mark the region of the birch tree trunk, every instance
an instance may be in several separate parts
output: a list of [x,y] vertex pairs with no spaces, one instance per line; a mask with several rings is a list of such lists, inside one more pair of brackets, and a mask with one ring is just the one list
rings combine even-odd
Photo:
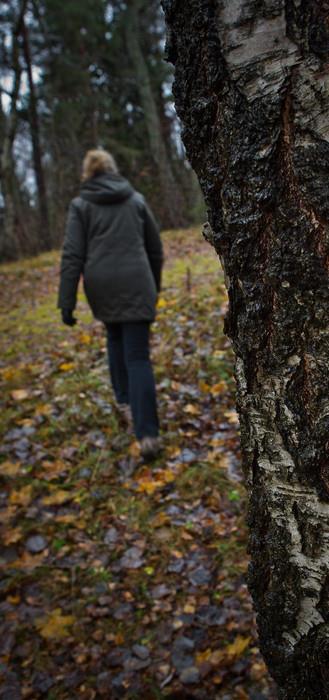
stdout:
[[184,140],[191,163],[198,175],[209,210],[209,224],[205,231],[221,257],[227,279],[230,306],[225,328],[235,349],[238,399],[245,469],[250,492],[249,516],[251,561],[249,583],[256,607],[262,652],[284,700],[329,700],[329,370],[328,293],[329,244],[329,4],[323,0],[188,0],[163,0],[168,29],[168,57],[175,65],[175,94],[177,111],[184,124]]

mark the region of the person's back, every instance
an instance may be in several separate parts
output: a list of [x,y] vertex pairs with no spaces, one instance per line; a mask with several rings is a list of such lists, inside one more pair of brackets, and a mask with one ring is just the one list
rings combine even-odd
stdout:
[[[105,323],[108,332],[110,367],[113,387],[119,405],[131,404],[137,438],[142,439],[157,438],[158,428],[156,412],[154,382],[149,357],[149,324],[154,320],[157,294],[160,288],[162,260],[162,247],[157,224],[142,195],[136,192],[125,178],[119,174],[112,156],[103,150],[88,151],[84,161],[83,180],[79,195],[71,202],[62,257],[61,276],[58,305],[61,309],[64,322],[72,326],[75,321],[73,316],[79,279],[83,275],[85,292],[94,316]],[[139,358],[139,368],[135,368],[137,354]]]

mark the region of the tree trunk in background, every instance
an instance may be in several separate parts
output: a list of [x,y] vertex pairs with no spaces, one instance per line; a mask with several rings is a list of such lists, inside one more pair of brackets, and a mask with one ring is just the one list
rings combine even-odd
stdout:
[[50,250],[52,246],[51,236],[49,223],[47,195],[42,160],[42,155],[40,139],[40,130],[36,96],[33,75],[28,33],[25,21],[23,16],[22,25],[22,30],[23,48],[29,87],[29,102],[30,124],[32,145],[34,169],[37,187],[40,223],[40,246],[42,250]]
[[15,224],[15,205],[14,178],[12,152],[13,139],[15,131],[16,123],[15,113],[11,110],[10,114],[6,115],[1,106],[1,138],[2,142],[0,174],[1,176],[1,189],[4,205],[4,213],[3,224],[1,229],[0,250],[0,259],[5,258],[14,258],[17,252]]
[[14,166],[13,146],[16,134],[18,121],[17,112],[17,103],[19,94],[21,79],[21,69],[19,61],[19,47],[18,38],[21,31],[23,18],[26,8],[27,0],[23,0],[20,9],[15,27],[13,28],[12,39],[11,63],[13,74],[13,84],[10,102],[9,112],[5,113],[2,105],[1,94],[0,95],[1,123],[1,137],[2,143],[0,165],[1,187],[4,203],[4,216],[2,234],[2,238],[0,241],[0,257],[11,258],[16,256],[17,252],[16,229],[15,224],[17,212],[16,182]]
[[283,700],[329,700],[329,387],[328,284],[329,250],[328,229],[329,208],[328,187],[329,159],[329,7],[325,1],[274,0],[262,3],[247,0],[163,0],[168,28],[168,59],[175,63],[175,85],[176,107],[184,125],[184,140],[190,160],[198,175],[209,209],[210,226],[206,232],[221,257],[227,277],[230,305],[226,328],[235,349],[243,454],[250,494],[250,548],[252,558],[249,581],[257,611],[261,648]]
[[136,75],[136,85],[138,90],[146,124],[149,140],[150,154],[154,161],[158,171],[160,190],[159,195],[163,200],[163,208],[165,212],[166,225],[170,227],[176,227],[184,224],[184,206],[180,189],[175,179],[168,155],[165,142],[162,134],[161,123],[154,94],[147,64],[142,51],[139,28],[139,13],[143,7],[143,0],[132,0],[128,5],[123,19],[125,30],[127,50],[132,68]]

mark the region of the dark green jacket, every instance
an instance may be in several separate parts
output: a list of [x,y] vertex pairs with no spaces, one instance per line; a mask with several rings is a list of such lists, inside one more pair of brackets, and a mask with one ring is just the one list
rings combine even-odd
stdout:
[[119,175],[103,174],[94,177],[85,182],[81,188],[80,195],[72,201],[69,209],[66,233],[62,256],[61,275],[58,304],[59,308],[75,309],[79,278],[83,275],[84,287],[86,295],[94,316],[103,322],[146,321],[154,321],[157,293],[160,287],[163,257],[161,240],[156,222],[142,195],[133,190],[129,182]]

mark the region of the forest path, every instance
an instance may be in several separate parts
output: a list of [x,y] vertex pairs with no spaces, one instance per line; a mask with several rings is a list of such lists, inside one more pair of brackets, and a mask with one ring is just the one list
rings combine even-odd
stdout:
[[234,700],[262,700],[272,697],[264,663],[259,654],[251,604],[246,584],[245,492],[241,484],[231,351],[222,329],[227,303],[222,275],[216,255],[202,239],[199,229],[164,233],[166,260],[163,287],[152,342],[164,444],[162,456],[151,466],[142,464],[135,440],[120,428],[113,408],[106,364],[105,339],[101,325],[92,320],[82,294],[79,298],[77,327],[69,329],[61,324],[56,307],[59,253],[0,267],[1,301],[1,401],[0,494],[1,548],[0,699],[5,700],[35,699],[62,700],[188,698]]

